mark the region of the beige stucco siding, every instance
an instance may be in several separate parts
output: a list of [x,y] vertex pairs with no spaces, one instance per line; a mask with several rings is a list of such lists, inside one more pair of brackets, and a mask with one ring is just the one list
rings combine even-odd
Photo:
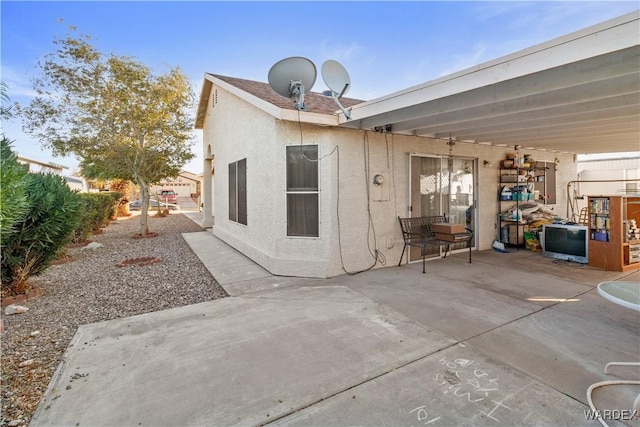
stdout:
[[[286,161],[285,150],[286,142],[299,141],[299,131],[288,126],[282,127],[278,121],[268,114],[233,95],[214,86],[212,97],[217,96],[217,103],[206,116],[203,137],[205,147],[210,143],[215,157],[216,169],[213,190],[215,194],[214,201],[215,223],[213,233],[275,274],[291,275],[293,271],[302,271],[302,275],[324,277],[327,254],[327,237],[316,239],[286,238]],[[247,162],[247,226],[228,220],[228,164],[245,158]]]
[[[375,264],[371,252],[379,251],[376,267],[396,265],[404,246],[396,217],[408,215],[409,197],[409,157],[410,153],[449,156],[449,147],[444,140],[323,126],[281,120],[214,85],[203,127],[204,150],[206,154],[209,144],[215,156],[214,209],[216,215],[213,233],[275,274],[293,276],[326,277],[363,270]],[[301,144],[319,145],[319,199],[320,219],[319,238],[288,237],[286,219],[286,146]],[[496,236],[500,161],[512,152],[512,148],[458,142],[453,146],[452,155],[477,159],[478,184],[476,189],[478,249],[489,249]],[[247,158],[247,226],[228,220],[228,164]],[[575,178],[576,166],[572,155],[525,149],[541,162],[559,159],[557,178],[559,183]],[[559,186],[556,190],[558,203],[552,207],[563,217],[566,209],[566,193]],[[373,185],[373,175],[380,173],[386,178],[382,186]],[[484,160],[491,162],[491,167],[484,167]],[[217,101],[212,109],[214,97]]]

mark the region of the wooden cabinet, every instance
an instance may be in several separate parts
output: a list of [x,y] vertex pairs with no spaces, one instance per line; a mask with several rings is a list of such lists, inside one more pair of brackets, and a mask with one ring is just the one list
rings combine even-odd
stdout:
[[589,265],[595,267],[613,271],[625,271],[640,269],[640,259],[637,255],[640,247],[640,242],[637,227],[640,222],[640,196],[588,196],[589,220],[589,239],[588,246]]

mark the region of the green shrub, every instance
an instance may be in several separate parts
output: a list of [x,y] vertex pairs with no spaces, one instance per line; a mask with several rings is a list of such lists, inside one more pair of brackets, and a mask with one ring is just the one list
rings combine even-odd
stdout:
[[27,210],[13,231],[3,235],[3,247],[1,264],[2,282],[3,291],[13,294],[25,292],[27,278],[41,274],[56,258],[60,249],[71,241],[72,234],[78,224],[81,205],[78,194],[70,190],[61,176],[50,174],[29,174],[24,177],[25,193],[28,205]]
[[121,197],[121,193],[115,192],[101,192],[99,193],[83,193],[79,194],[81,205],[81,210],[78,227],[74,231],[73,241],[78,242],[84,241],[90,236],[92,232],[108,224],[109,220],[115,217],[117,205]]
[[16,225],[21,219],[27,211],[27,202],[25,191],[24,179],[28,172],[27,166],[19,163],[15,154],[11,149],[11,143],[3,134],[0,138],[0,233],[1,239],[0,246],[5,247],[5,237],[15,230]]

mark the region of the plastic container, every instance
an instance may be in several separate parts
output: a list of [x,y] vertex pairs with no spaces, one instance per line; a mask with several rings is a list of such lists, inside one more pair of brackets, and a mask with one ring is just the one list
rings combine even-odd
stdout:
[[505,201],[513,200],[512,199],[512,194],[511,190],[508,187],[504,186],[506,187],[502,187],[500,195],[500,200]]
[[508,243],[509,239],[509,231],[508,227],[502,227],[501,230],[501,242],[506,243]]
[[522,219],[522,211],[519,209],[517,209],[512,212],[512,220],[517,221],[523,220]]

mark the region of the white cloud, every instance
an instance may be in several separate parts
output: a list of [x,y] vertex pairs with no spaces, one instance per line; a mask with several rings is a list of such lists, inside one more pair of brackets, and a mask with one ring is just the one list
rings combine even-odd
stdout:
[[[443,76],[501,57],[589,26],[627,13],[634,7],[631,2],[566,1],[551,2],[498,1],[496,2],[477,2],[472,15],[480,27],[493,26],[504,29],[505,37],[496,39],[492,32],[485,34],[478,32],[473,50],[442,59],[448,62],[448,66],[438,76]],[[519,36],[514,37],[508,34]]]
[[[513,14],[528,8],[536,3],[520,1],[516,2],[508,1],[494,1],[488,2],[482,1],[474,3],[475,7],[473,15],[477,21],[486,23],[486,22],[495,20],[497,18],[501,19],[507,17],[503,21],[504,24],[508,24]],[[528,12],[523,16],[531,16]]]
[[365,48],[355,41],[345,44],[333,41],[334,40],[323,40],[320,50],[321,54],[327,58],[325,59],[332,59],[338,61],[347,61],[355,59],[361,56],[365,53]]
[[20,72],[4,64],[3,63],[1,70],[1,79],[7,86],[7,94],[14,102],[18,98],[32,98],[36,96],[36,92],[33,90],[31,82],[31,76],[25,72]]
[[487,60],[487,45],[480,43],[476,43],[473,48],[473,51],[468,53],[456,54],[446,59],[449,65],[439,73],[439,78],[461,70],[475,66]]

